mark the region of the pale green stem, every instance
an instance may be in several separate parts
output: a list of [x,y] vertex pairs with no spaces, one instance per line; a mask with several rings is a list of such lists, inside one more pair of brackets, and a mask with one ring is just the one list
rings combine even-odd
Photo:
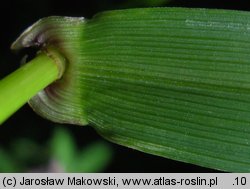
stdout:
[[1,80],[0,81],[0,125],[15,112],[21,107],[31,98],[35,95],[41,90],[56,80],[61,76],[61,67],[60,62],[60,58],[56,58],[47,55],[47,53],[41,53],[28,63]]

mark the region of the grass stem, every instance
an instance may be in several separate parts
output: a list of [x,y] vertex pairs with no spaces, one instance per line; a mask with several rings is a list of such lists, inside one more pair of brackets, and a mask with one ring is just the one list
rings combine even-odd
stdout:
[[56,80],[61,75],[60,71],[61,65],[58,65],[58,58],[53,58],[46,53],[40,53],[32,60],[20,68],[4,78],[0,82],[0,125],[15,112],[21,107],[31,98],[35,95],[41,90]]

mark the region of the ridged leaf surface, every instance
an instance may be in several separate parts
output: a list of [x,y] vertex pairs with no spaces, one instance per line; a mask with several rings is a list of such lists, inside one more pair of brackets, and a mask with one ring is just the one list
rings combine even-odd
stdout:
[[90,20],[86,20],[74,18],[56,17],[45,18],[23,34],[14,44],[12,48],[18,48],[36,45],[38,36],[44,35],[42,42],[43,46],[53,46],[59,49],[64,54],[68,61],[67,71],[62,79],[40,93],[31,100],[31,104],[36,111],[43,116],[54,121],[83,125],[89,124],[95,128],[102,136],[116,143],[149,153],[181,161],[226,171],[245,172],[250,172],[250,20],[250,13],[246,12],[218,10],[171,8],[151,8],[107,12],[99,14]]

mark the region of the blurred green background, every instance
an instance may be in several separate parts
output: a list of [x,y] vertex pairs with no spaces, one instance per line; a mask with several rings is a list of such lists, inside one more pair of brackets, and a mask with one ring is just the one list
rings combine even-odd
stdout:
[[[35,114],[29,106],[25,105],[0,127],[0,172],[217,172],[219,171],[204,168],[151,155],[140,152],[108,142],[103,139],[90,127],[83,127],[71,125],[58,125],[44,119]],[[21,54],[14,54],[9,50],[10,45],[23,30],[40,18],[53,15],[72,16],[81,16],[90,18],[98,12],[106,10],[129,8],[157,6],[186,7],[219,8],[227,9],[246,10],[250,10],[250,3],[247,1],[236,1],[190,0],[186,1],[170,0],[88,0],[84,1],[76,0],[65,1],[53,0],[44,0],[40,1],[28,0],[15,0],[7,1],[3,0],[0,9],[1,22],[0,37],[0,78],[2,78],[19,67],[21,59],[25,52]]]

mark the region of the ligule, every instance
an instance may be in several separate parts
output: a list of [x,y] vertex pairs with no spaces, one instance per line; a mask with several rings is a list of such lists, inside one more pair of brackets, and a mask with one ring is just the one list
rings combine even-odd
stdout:
[[111,11],[99,14],[90,20],[74,18],[56,17],[45,18],[23,34],[14,44],[13,49],[36,45],[39,38],[44,40],[39,41],[41,46],[47,45],[52,46],[62,52],[68,61],[67,69],[62,79],[47,88],[32,99],[30,103],[34,110],[44,117],[57,122],[84,125],[88,124],[92,126],[104,137],[116,143],[149,153],[173,159],[225,171],[244,172],[250,171],[250,66],[249,58],[250,48],[250,12],[217,10],[174,8],[151,8],[116,11]]

